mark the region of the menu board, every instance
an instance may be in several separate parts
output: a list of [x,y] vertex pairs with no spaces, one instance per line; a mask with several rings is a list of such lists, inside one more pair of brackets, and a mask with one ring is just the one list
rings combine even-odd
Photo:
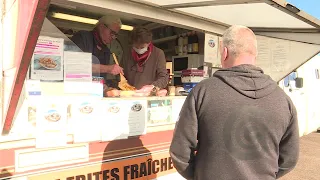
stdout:
[[129,130],[128,119],[130,110],[130,106],[122,101],[120,100],[102,100],[100,104],[100,111],[101,121],[100,125],[101,135],[101,140],[104,141],[110,141],[118,139],[124,139],[128,137],[129,135]]
[[42,99],[42,103],[37,107],[36,128],[36,148],[44,148],[64,146],[67,144],[67,111],[66,102],[62,98],[56,97],[47,97]]
[[65,93],[91,93],[92,73],[92,57],[91,53],[75,52],[65,51],[64,54],[64,81]]
[[129,129],[129,136],[136,136],[141,135],[146,133],[146,129],[147,111],[147,100],[124,100],[125,104],[128,104],[130,108],[129,113],[128,121]]
[[290,42],[288,41],[284,41],[276,39],[273,39],[273,45],[271,49],[272,50],[272,54],[271,58],[272,62],[271,63],[272,69],[271,67],[272,72],[285,72],[288,68],[289,70],[290,59],[289,61]]
[[64,56],[63,57],[64,40],[61,38],[55,38],[44,36],[39,36],[34,52],[31,62],[31,79],[46,80],[63,80],[63,74]]
[[79,100],[72,100],[72,103],[69,105],[68,110],[69,117],[68,124],[71,129],[71,131],[73,135],[73,139],[75,143],[86,142],[99,141],[101,140],[100,121],[101,117],[99,110],[99,103],[98,99],[94,98],[86,97],[88,98],[81,97],[77,99]]
[[213,64],[211,65],[214,67],[220,67],[221,65],[221,63],[219,59],[218,58],[219,40],[218,36],[211,34],[206,33],[205,35],[204,54],[204,62],[208,62]]
[[257,36],[258,55],[257,58],[256,65],[259,67],[264,68],[262,69],[266,72],[270,72],[272,67],[271,66],[270,60],[271,58],[271,44],[272,39],[268,38],[260,37],[262,36]]
[[[290,58],[290,56],[295,56],[292,49],[292,42],[285,40],[273,38],[271,38],[263,36],[257,36],[258,48],[258,55],[256,65],[264,70],[264,73],[269,75],[274,79],[275,76],[279,76],[279,74],[282,79],[281,75],[282,73],[284,77],[285,76],[285,72],[290,69],[291,65],[292,67],[294,62],[292,59],[300,59],[296,57],[294,58]],[[302,44],[300,48],[298,45],[296,49],[301,49],[301,47],[306,47]]]

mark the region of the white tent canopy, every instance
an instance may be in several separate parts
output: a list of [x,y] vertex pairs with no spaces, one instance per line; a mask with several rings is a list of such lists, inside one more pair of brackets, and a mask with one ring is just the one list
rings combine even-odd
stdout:
[[[295,31],[314,32],[320,32],[320,21],[283,0],[198,0],[92,0],[88,1],[84,0],[52,0],[53,3],[63,5],[71,9],[80,8],[95,11],[105,9],[104,13],[110,11],[121,13],[126,13],[135,16],[141,16],[149,20],[157,20],[163,22],[185,25],[183,21],[175,21],[187,16],[202,20],[207,22],[214,23],[214,26],[218,27],[218,25],[225,27],[236,24],[241,24],[260,31],[264,29],[279,31],[286,31],[291,32]],[[220,34],[219,28],[212,32],[215,33]]]
[[160,0],[162,1],[154,0],[144,0],[141,2],[151,3],[162,8],[184,12],[194,16],[198,16],[230,25],[235,24],[241,24],[249,27],[278,28],[310,28],[312,29],[320,27],[320,21],[315,18],[313,18],[292,5],[281,0],[213,0],[209,1],[197,0]]
[[[318,34],[320,31],[320,20],[317,19],[309,15],[283,0],[209,0],[205,1],[201,0],[143,0],[144,3],[173,11],[178,12],[194,17],[204,18],[208,20],[216,22],[216,23],[228,26],[236,24],[239,24],[247,26],[253,29],[257,32],[282,32],[280,36],[292,40],[303,42],[319,44],[320,38]],[[300,32],[309,33],[313,32],[311,39],[303,35],[303,38],[286,34],[284,33]],[[279,38],[279,35],[275,35],[274,33],[268,33],[268,35]]]

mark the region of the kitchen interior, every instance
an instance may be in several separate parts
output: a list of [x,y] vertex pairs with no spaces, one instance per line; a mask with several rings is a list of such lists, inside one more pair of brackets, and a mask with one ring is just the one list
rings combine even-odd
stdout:
[[[202,80],[211,76],[212,74],[212,63],[204,63],[204,41],[205,37],[204,33],[191,28],[179,27],[157,23],[146,20],[141,17],[137,18],[124,14],[102,11],[101,13],[98,8],[97,11],[93,12],[87,9],[79,7],[74,8],[57,4],[51,4],[47,14],[47,19],[55,26],[59,29],[59,33],[63,33],[65,37],[65,45],[73,35],[75,33],[80,30],[85,30],[89,31],[93,29],[95,24],[100,17],[110,14],[120,17],[123,25],[122,26],[117,39],[112,42],[109,47],[112,53],[115,53],[119,61],[121,61],[124,53],[130,53],[131,48],[130,33],[135,26],[142,26],[151,30],[153,35],[153,44],[164,51],[167,63],[166,66],[170,76],[168,87],[174,87],[175,91],[170,94],[181,93],[178,95],[187,95],[196,84]],[[115,79],[117,76],[107,75],[106,79]]]

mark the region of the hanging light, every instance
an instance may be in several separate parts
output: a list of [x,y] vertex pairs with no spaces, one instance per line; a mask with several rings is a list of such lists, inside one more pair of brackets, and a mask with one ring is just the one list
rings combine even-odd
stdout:
[[[71,15],[70,14],[60,13],[55,12],[53,13],[52,13],[51,17],[55,18],[60,19],[71,21],[78,22],[82,23],[95,25],[98,21],[97,19],[88,18],[79,16]],[[133,26],[125,25],[121,25],[121,29],[124,30],[131,31],[133,30]]]

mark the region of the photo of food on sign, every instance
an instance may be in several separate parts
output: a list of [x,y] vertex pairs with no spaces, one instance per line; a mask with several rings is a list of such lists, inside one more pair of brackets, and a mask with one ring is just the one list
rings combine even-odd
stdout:
[[116,106],[112,106],[108,108],[108,112],[113,113],[118,113],[120,111],[120,107]]
[[86,102],[84,104],[83,102],[80,106],[79,111],[84,114],[89,114],[93,112],[93,108],[90,103]]
[[47,112],[45,116],[45,119],[49,121],[50,122],[56,122],[60,120],[61,118],[61,116],[57,110],[51,110],[47,111]]
[[43,70],[60,71],[61,69],[61,58],[60,56],[46,55],[35,54],[34,57],[34,70]]

